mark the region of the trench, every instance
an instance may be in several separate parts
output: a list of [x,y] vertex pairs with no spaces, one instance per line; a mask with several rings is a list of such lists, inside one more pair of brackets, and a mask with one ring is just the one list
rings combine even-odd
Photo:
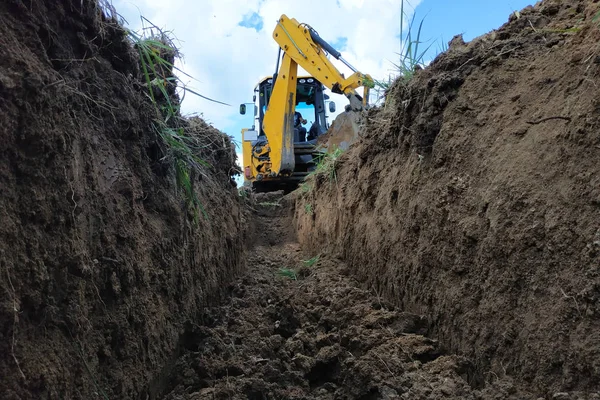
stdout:
[[148,391],[150,398],[163,399],[417,399],[444,398],[476,399],[497,398],[536,398],[516,389],[510,381],[492,382],[485,387],[471,384],[478,380],[475,367],[467,358],[445,352],[438,341],[428,337],[428,321],[424,316],[405,312],[367,288],[353,277],[344,262],[327,254],[315,254],[301,250],[292,223],[293,203],[288,197],[271,197],[267,200],[254,203],[253,243],[247,255],[248,269],[240,278],[229,285],[227,299],[218,306],[206,309],[197,322],[188,325],[180,339],[178,354],[163,372],[159,390]]
[[[458,36],[448,50],[407,84],[398,81],[387,105],[366,129],[364,139],[336,172],[336,190],[316,189],[299,243],[292,225],[293,201],[275,196],[254,199],[246,263],[240,259],[244,219],[229,180],[235,163],[224,136],[196,117],[188,121],[192,136],[207,141],[202,157],[217,167],[194,186],[211,218],[199,218],[195,229],[160,159],[154,112],[145,92],[136,52],[125,39],[123,30],[98,13],[98,1],[1,1],[0,46],[6,56],[0,74],[4,147],[0,165],[2,183],[0,245],[2,348],[0,398],[305,399],[458,399],[599,398],[600,366],[600,292],[598,258],[600,254],[598,152],[600,148],[597,91],[600,33],[597,24],[598,2],[545,0],[514,15],[496,31],[465,44]],[[342,249],[345,262],[330,253],[302,250],[307,242],[323,249]],[[234,281],[243,263],[248,269]]]

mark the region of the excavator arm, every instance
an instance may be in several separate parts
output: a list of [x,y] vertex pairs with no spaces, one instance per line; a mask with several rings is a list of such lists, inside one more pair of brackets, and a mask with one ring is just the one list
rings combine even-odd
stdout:
[[[273,37],[285,54],[335,93],[343,94],[349,99],[352,109],[357,111],[367,105],[369,88],[372,86],[373,80],[370,76],[358,72],[351,64],[344,60],[340,53],[319,36],[315,30],[306,24],[302,24],[282,14],[273,33]],[[342,62],[354,72],[350,77],[346,78],[331,62],[327,57],[327,53]],[[363,98],[354,90],[363,86],[365,90]]]
[[[293,121],[296,102],[297,75],[298,65],[335,93],[344,95],[349,99],[351,110],[358,111],[367,105],[369,90],[372,86],[373,80],[370,76],[360,73],[345,60],[338,51],[321,38],[315,30],[307,25],[282,15],[278,21],[273,36],[283,52],[283,56],[279,70],[274,81],[273,91],[263,121],[263,128],[268,140],[268,148],[263,150],[268,151],[271,165],[267,167],[269,176],[287,175],[293,173],[295,165],[294,144],[294,130]],[[350,77],[346,78],[327,58],[327,53],[341,61],[354,72]],[[364,96],[360,96],[355,90],[360,87],[364,87]]]

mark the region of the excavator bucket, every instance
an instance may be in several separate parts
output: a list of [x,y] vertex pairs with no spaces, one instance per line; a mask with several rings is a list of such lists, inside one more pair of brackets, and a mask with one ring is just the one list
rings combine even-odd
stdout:
[[359,137],[359,123],[361,116],[360,112],[352,111],[345,111],[337,116],[325,134],[321,135],[317,141],[319,148],[328,152],[332,152],[336,149],[339,148],[343,150],[347,150],[349,146],[357,141]]

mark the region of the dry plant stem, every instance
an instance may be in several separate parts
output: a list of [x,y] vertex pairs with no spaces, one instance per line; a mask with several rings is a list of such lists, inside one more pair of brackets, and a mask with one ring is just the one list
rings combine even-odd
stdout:
[[13,323],[13,327],[11,347],[11,355],[18,369],[21,376],[25,381],[26,377],[21,368],[18,360],[15,354],[15,349],[16,339],[15,335],[18,322],[18,307],[16,299],[16,292],[11,280],[10,275],[8,271],[8,266],[7,269],[7,278],[10,286],[12,290],[13,310],[14,316]]
[[389,367],[387,363],[377,354],[375,354],[376,356],[382,363],[386,368],[391,375],[391,376],[395,377],[395,375]]
[[476,58],[471,58],[469,59],[456,69],[459,70],[466,65],[475,59]]
[[573,300],[575,304],[576,309],[580,317],[582,317],[582,315],[577,301],[575,297],[574,296],[570,296],[566,294],[562,288],[560,289],[564,297],[565,298],[569,298],[573,299]]

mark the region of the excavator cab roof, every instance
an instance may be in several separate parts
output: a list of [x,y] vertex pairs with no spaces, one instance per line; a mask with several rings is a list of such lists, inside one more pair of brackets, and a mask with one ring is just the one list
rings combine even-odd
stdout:
[[[309,75],[297,76],[298,87],[296,94],[296,105],[302,102],[304,102],[309,105],[314,104],[315,86],[319,85],[324,86],[317,79]],[[267,76],[260,80],[256,86],[254,91],[260,91],[260,87],[266,83],[268,84],[272,84],[273,76]],[[329,95],[324,94],[325,101],[329,99]]]
[[[320,83],[317,79],[311,76],[307,75],[305,76],[298,76],[297,78],[299,83],[303,83],[308,82],[306,83],[311,83],[315,82]],[[258,89],[262,84],[266,82],[268,83],[272,83],[273,76],[269,76],[262,78],[257,84],[254,90],[258,90]]]

